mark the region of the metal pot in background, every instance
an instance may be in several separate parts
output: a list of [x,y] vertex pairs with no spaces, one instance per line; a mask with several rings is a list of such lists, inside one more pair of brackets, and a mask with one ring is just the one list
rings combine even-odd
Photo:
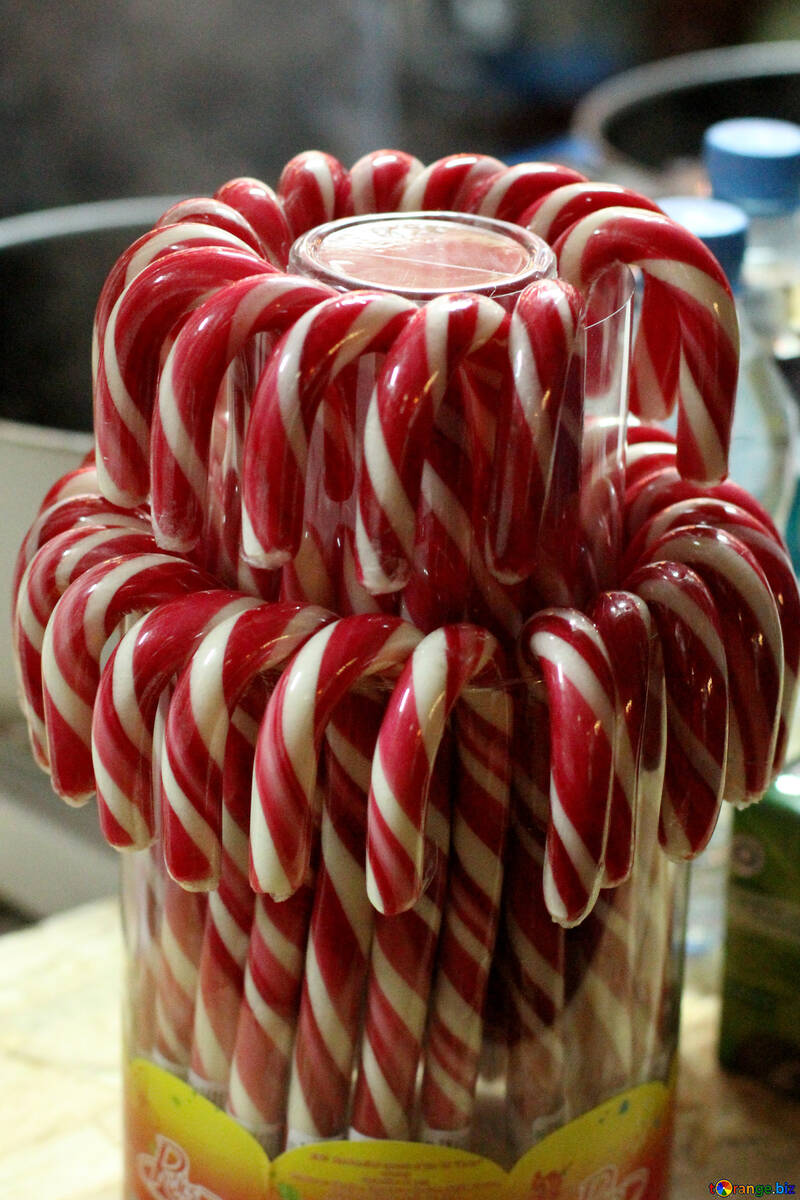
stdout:
[[698,165],[704,128],[716,121],[735,116],[769,116],[800,122],[800,41],[789,40],[741,45],[675,56],[619,73],[588,92],[575,108],[570,131],[576,142],[591,145],[597,154],[596,173],[600,178],[611,178],[645,191],[663,194],[698,189],[702,176]]
[[62,474],[79,464],[91,446],[91,338],[94,309],[103,281],[118,255],[157,220],[175,198],[158,196],[78,205],[0,219],[0,325],[3,331],[3,351],[0,357],[0,484],[4,517],[0,523],[0,589],[3,615],[0,635],[0,897],[36,916],[116,890],[118,864],[100,838],[94,804],[77,813],[51,795],[47,778],[33,764],[16,700],[9,614],[12,575],[18,548],[49,486]]

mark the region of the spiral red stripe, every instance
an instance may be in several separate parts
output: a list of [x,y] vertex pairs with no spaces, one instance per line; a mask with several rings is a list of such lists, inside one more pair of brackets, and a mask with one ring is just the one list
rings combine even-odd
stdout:
[[206,224],[214,228],[226,231],[242,241],[261,257],[266,258],[265,248],[256,232],[242,213],[217,197],[200,196],[182,199],[169,206],[156,223],[156,228],[177,224],[188,221],[200,224]]
[[[662,214],[612,207],[583,218],[571,226],[555,245],[560,274],[582,290],[608,265],[616,260],[640,267],[645,275],[666,286],[672,299],[671,311],[665,314],[660,303],[648,303],[641,319],[644,342],[664,323],[677,316],[680,328],[678,468],[682,476],[711,484],[726,474],[738,364],[738,331],[735,308],[727,278],[714,257],[699,240]],[[637,338],[633,368],[636,373],[639,353]]]
[[618,707],[612,666],[603,640],[593,622],[575,609],[546,609],[534,615],[522,630],[523,652],[531,652],[545,682],[550,713],[551,763],[550,804],[544,882],[545,901],[553,919],[566,926],[577,924],[592,909],[602,882],[614,777],[614,749],[617,738]]
[[175,341],[160,374],[157,405],[153,416],[150,457],[153,521],[159,544],[173,551],[186,552],[194,548],[202,534],[206,503],[210,445],[215,402],[226,370],[252,337],[261,333],[281,333],[311,307],[332,294],[328,287],[287,275],[253,276],[220,288],[188,318]]
[[160,353],[174,325],[214,289],[246,276],[269,274],[275,270],[249,250],[245,252],[216,246],[179,250],[150,264],[124,289],[109,315],[94,394],[94,419],[98,475],[103,493],[115,503],[130,507],[142,502],[149,489],[149,433]]
[[505,166],[500,160],[481,154],[455,154],[438,159],[427,166],[412,179],[406,187],[400,207],[403,211],[413,211],[463,209],[465,200],[476,186],[486,177],[492,177]]
[[728,670],[720,615],[711,593],[699,575],[684,564],[666,561],[640,567],[627,578],[625,587],[641,597],[647,604],[657,628],[663,654],[667,709],[667,752],[658,837],[668,856],[678,860],[693,857],[705,847],[715,827],[724,788],[728,741]]
[[93,706],[100,679],[103,651],[122,619],[130,613],[146,611],[175,596],[215,586],[212,578],[185,560],[161,554],[128,554],[96,564],[71,583],[59,600],[46,629],[42,650],[42,682],[52,784],[56,793],[73,803],[83,803],[95,790],[91,750],[91,727]]
[[295,604],[263,604],[217,625],[202,641],[176,683],[167,721],[162,776],[163,793],[162,832],[165,860],[172,878],[193,889],[209,890],[216,886],[220,869],[221,783],[225,747],[234,708],[256,675],[279,668],[317,630],[333,618],[325,609]]
[[649,561],[678,561],[692,568],[705,582],[717,605],[728,667],[729,701],[729,733],[725,795],[733,803],[749,803],[761,798],[771,780],[781,713],[784,657],[780,619],[769,584],[755,556],[738,537],[714,526],[686,526],[663,535],[648,550]]
[[616,184],[585,180],[561,184],[541,196],[517,219],[533,232],[552,245],[571,225],[583,217],[605,208],[619,206],[645,209],[657,212],[661,211],[655,201],[629,188]]
[[399,590],[408,580],[413,555],[417,505],[426,450],[447,385],[460,363],[491,340],[501,345],[506,335],[509,317],[499,305],[485,298],[456,293],[435,298],[413,316],[388,353],[370,401],[363,437],[363,456],[356,522],[356,542],[360,579],[369,591],[379,594]]
[[157,607],[143,617],[122,637],[103,670],[93,707],[92,728],[92,758],[101,828],[108,843],[119,848],[144,847],[156,834],[156,817],[152,789],[153,730],[160,698],[174,675],[182,668],[202,637],[221,621],[255,606],[259,601],[223,589],[181,596]]
[[340,162],[331,155],[317,151],[306,151],[292,158],[283,168],[278,185],[278,193],[288,224],[295,238],[308,230],[338,217],[348,215],[350,208],[350,183],[348,174]]
[[[416,309],[408,302],[390,294],[356,292],[323,302],[300,318],[275,349],[254,393],[251,417],[246,440],[242,480],[244,553],[250,561],[266,566],[282,565],[297,553],[302,529],[306,469],[313,422],[327,386],[343,368],[365,354],[387,350]],[[271,468],[275,461],[283,465],[279,474]]]
[[186,1075],[189,1064],[197,983],[197,969],[202,941],[208,898],[202,894],[188,892],[169,879],[165,877],[158,942],[159,954],[156,983],[155,1015],[156,1033],[154,1056],[172,1072],[182,1076]]
[[586,182],[585,176],[571,168],[548,162],[529,162],[503,168],[493,176],[488,176],[477,182],[465,198],[464,206],[468,211],[507,221],[527,224],[526,215],[531,206],[543,196],[564,185]]

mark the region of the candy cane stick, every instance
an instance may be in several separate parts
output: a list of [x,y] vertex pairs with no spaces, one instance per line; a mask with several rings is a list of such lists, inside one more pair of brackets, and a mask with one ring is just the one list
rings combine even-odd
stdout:
[[776,773],[784,760],[789,726],[793,715],[800,658],[800,611],[798,607],[798,586],[790,560],[783,544],[775,539],[769,527],[753,514],[730,502],[712,497],[698,497],[675,503],[653,516],[638,532],[630,544],[628,552],[630,566],[647,557],[652,546],[665,534],[687,525],[707,524],[731,533],[748,547],[765,573],[777,608],[782,632],[784,681],[780,722],[772,771]]
[[363,437],[363,456],[356,523],[356,541],[360,578],[369,591],[380,593],[400,590],[408,580],[413,556],[417,505],[426,447],[448,383],[461,362],[493,339],[502,344],[507,334],[508,316],[500,306],[486,298],[456,293],[435,298],[412,318],[387,355],[369,405]]
[[92,730],[92,756],[101,828],[108,843],[119,848],[141,848],[148,845],[156,834],[156,814],[152,792],[153,731],[160,697],[200,641],[217,623],[256,606],[259,600],[221,589],[182,596],[158,606],[137,621],[122,637],[103,670],[93,707]]
[[20,702],[27,721],[34,756],[41,767],[48,769],[49,759],[42,677],[42,660],[45,632],[57,603],[70,584],[91,568],[121,554],[144,552],[157,549],[152,535],[137,527],[69,528],[48,540],[35,554],[23,573],[17,594],[13,622],[14,659]]
[[613,672],[606,647],[594,623],[573,609],[545,609],[531,618],[521,633],[523,652],[534,654],[546,685],[551,726],[551,764],[550,805],[544,883],[545,902],[554,919],[567,927],[578,923],[591,910],[602,883],[614,774],[614,749],[617,736],[617,702]]
[[175,251],[163,260],[153,262],[136,276],[117,299],[106,324],[102,355],[95,388],[94,418],[98,476],[103,492],[111,501],[130,507],[142,502],[149,489],[149,434],[159,356],[173,325],[212,290],[242,277],[273,273],[275,269],[249,251],[245,252],[216,246]]
[[166,726],[162,782],[165,806],[161,819],[165,859],[171,876],[190,889],[209,890],[216,885],[220,867],[221,783],[225,747],[234,708],[256,675],[278,668],[320,627],[330,621],[333,615],[318,607],[293,604],[264,604],[220,623],[205,637],[180,676],[173,695]]
[[249,340],[258,333],[281,333],[308,309],[332,294],[330,288],[292,276],[274,275],[246,277],[218,290],[189,317],[172,346],[161,373],[151,435],[150,467],[154,529],[161,546],[180,553],[193,549],[202,535],[209,469],[209,450],[214,406],[224,373]]
[[620,206],[644,209],[656,212],[662,211],[655,201],[635,191],[617,184],[592,181],[578,181],[559,185],[541,196],[517,219],[533,232],[552,245],[572,225],[582,217],[609,207]]
[[181,199],[166,209],[156,223],[155,228],[177,224],[186,221],[209,225],[216,229],[225,230],[245,243],[260,257],[267,258],[266,249],[258,235],[243,214],[217,197],[200,196]]
[[[540,544],[543,530],[551,531],[560,525],[555,510],[565,511],[577,505],[582,414],[580,334],[582,299],[574,289],[558,280],[543,280],[533,283],[520,294],[511,318],[508,349],[515,381],[509,426],[497,445],[488,530],[488,555],[492,572],[505,582],[517,582],[531,575],[542,552]],[[564,426],[574,440],[562,449],[558,470],[562,470],[565,459],[572,464],[572,496],[561,494],[567,485],[555,486],[557,434]]]
[[[644,274],[669,290],[680,327],[681,357],[679,376],[678,469],[682,476],[711,484],[726,475],[738,362],[738,331],[735,308],[727,279],[716,260],[703,244],[681,227],[661,214],[611,207],[578,220],[555,243],[560,275],[582,289],[611,262],[620,261],[641,267]],[[654,324],[663,320],[662,305],[650,304],[641,317],[645,341]],[[640,350],[634,347],[634,371]]]
[[392,213],[400,208],[405,193],[413,181],[423,170],[423,164],[412,155],[397,150],[378,150],[363,156],[349,169],[353,213],[358,214],[385,212]]
[[191,591],[213,588],[215,580],[185,560],[161,554],[127,554],[96,564],[71,583],[60,598],[47,625],[42,648],[42,682],[52,784],[57,793],[72,803],[83,803],[95,790],[91,750],[92,709],[100,679],[102,656],[107,643],[123,618],[131,613],[145,611],[169,599]]
[[259,237],[263,252],[268,261],[280,269],[285,269],[292,241],[292,234],[282,207],[274,190],[259,180],[248,177],[238,177],[224,183],[215,193],[215,198],[234,208],[242,214]]
[[[485,998],[499,920],[511,776],[510,746],[513,717],[511,695],[502,685],[464,690],[457,713],[458,772],[447,892],[432,1001],[426,1035],[421,1099],[422,1139],[464,1146],[470,1134],[482,1038]],[[502,665],[496,661],[502,679]]]
[[[307,460],[313,422],[326,387],[343,368],[365,354],[386,351],[417,308],[392,294],[357,292],[325,301],[299,319],[276,347],[255,392],[245,448],[242,485],[244,554],[250,561],[265,566],[281,565],[296,555],[301,535]],[[281,462],[282,470],[276,474],[271,464]]]
[[720,529],[697,524],[666,533],[653,544],[648,553],[650,561],[664,560],[685,563],[704,580],[717,604],[728,665],[729,697],[729,733],[725,795],[732,803],[745,804],[760,799],[771,780],[781,714],[784,652],[780,621],[769,583],[753,554],[739,538]]
[[345,216],[350,212],[350,182],[348,174],[340,162],[332,156],[318,151],[306,151],[292,158],[283,168],[278,185],[278,194],[289,226],[295,238],[308,230],[338,217]]
[[430,164],[408,181],[400,206],[402,211],[458,210],[463,208],[464,201],[481,180],[494,176],[505,167],[500,160],[485,155],[473,154],[455,154],[441,158]]
[[715,827],[725,783],[728,737],[728,670],[719,613],[709,590],[698,574],[683,564],[667,561],[639,567],[627,578],[625,587],[645,600],[656,626],[663,653],[667,711],[667,753],[659,822],[659,840],[668,856],[678,860],[693,857],[705,847]]
[[476,183],[465,198],[464,206],[467,211],[507,221],[527,224],[527,214],[531,206],[543,196],[567,184],[586,182],[585,177],[574,169],[547,162],[530,162],[502,168],[494,175],[485,177]]

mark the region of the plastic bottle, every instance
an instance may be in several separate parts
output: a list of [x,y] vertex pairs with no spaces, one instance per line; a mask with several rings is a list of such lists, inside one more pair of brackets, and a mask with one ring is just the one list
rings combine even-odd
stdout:
[[750,117],[724,120],[709,127],[704,135],[703,156],[713,197],[737,204],[749,217],[748,244],[742,271],[742,305],[755,332],[766,338],[779,362],[795,365],[800,381],[800,124],[768,118]]

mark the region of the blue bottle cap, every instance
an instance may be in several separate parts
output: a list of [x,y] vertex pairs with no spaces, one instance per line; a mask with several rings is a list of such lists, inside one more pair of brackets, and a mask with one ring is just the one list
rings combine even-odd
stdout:
[[787,121],[768,118],[751,117],[725,120],[710,126],[704,135],[703,156],[714,196],[739,204],[753,215],[763,216],[791,211],[800,205],[800,125]]
[[705,243],[719,261],[733,289],[738,286],[747,237],[748,215],[736,205],[720,200],[698,196],[672,196],[658,199],[658,203],[665,213]]

